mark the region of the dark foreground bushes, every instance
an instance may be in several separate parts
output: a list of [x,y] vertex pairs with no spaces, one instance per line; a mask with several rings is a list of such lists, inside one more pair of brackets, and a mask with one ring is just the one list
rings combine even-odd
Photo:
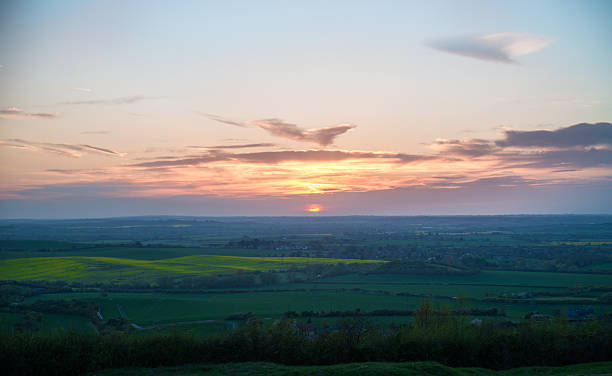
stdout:
[[59,332],[49,335],[30,335],[0,336],[0,360],[4,374],[17,375],[75,375],[106,368],[171,366],[189,363],[267,361],[288,364],[328,364],[370,361],[437,361],[450,366],[476,366],[494,369],[500,369],[538,365],[559,365],[612,360],[612,329],[593,321],[571,325],[562,319],[545,323],[525,323],[512,328],[484,322],[478,327],[470,325],[460,318],[425,317],[411,325],[390,330],[384,330],[371,325],[361,318],[347,319],[334,328],[314,329],[311,325],[285,320],[265,328],[260,320],[251,320],[247,326],[217,337],[203,338],[184,335],[117,335],[104,337],[67,332]]

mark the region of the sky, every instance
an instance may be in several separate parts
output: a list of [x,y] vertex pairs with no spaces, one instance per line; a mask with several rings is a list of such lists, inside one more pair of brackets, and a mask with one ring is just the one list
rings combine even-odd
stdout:
[[388,215],[612,213],[612,11],[611,1],[211,1],[0,1],[0,218],[60,218],[147,215]]

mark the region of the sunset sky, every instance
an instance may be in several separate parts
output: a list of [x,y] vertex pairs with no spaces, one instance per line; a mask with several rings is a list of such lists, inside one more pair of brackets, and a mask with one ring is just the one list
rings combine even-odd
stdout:
[[176,215],[366,215],[569,213],[612,213],[612,1],[41,1],[0,1],[0,218],[55,218],[169,214]]

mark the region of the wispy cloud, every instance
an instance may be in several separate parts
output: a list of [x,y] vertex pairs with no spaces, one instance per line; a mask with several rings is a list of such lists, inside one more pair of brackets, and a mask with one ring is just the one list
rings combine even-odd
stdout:
[[29,113],[22,110],[16,107],[10,107],[0,110],[0,118],[32,118],[49,119],[53,119],[61,116],[57,113]]
[[110,134],[111,132],[107,130],[98,130],[96,131],[84,131],[79,134],[83,134],[96,135],[106,134]]
[[524,55],[542,50],[550,44],[551,40],[544,36],[525,33],[495,33],[465,37],[460,37],[441,39],[429,43],[429,46],[441,51],[482,60],[507,63],[516,63],[515,58]]
[[83,92],[88,92],[86,93],[92,92],[92,89],[88,88],[76,87],[71,88],[76,91]]
[[347,132],[352,129],[356,128],[356,125],[350,124],[340,124],[323,128],[307,129],[302,128],[295,124],[289,123],[277,118],[273,118],[250,121],[246,123],[227,119],[216,115],[203,114],[212,120],[226,124],[242,127],[247,127],[251,125],[258,127],[266,131],[275,136],[302,142],[313,143],[322,146],[327,146],[334,143],[335,138]]
[[[392,151],[372,151],[317,148],[301,150],[273,149],[255,149],[272,146],[266,143],[250,143],[242,139],[228,145],[196,146],[173,150],[156,148],[156,154],[162,151],[170,153],[143,159],[141,155],[93,170],[83,169],[82,163],[73,164],[74,171],[65,166],[40,172],[41,176],[23,177],[23,181],[11,184],[16,187],[34,186],[50,179],[57,183],[101,182],[124,179],[133,185],[133,189],[107,194],[125,197],[162,197],[192,195],[210,195],[229,198],[288,197],[315,194],[325,196],[336,193],[409,190],[407,196],[397,196],[397,203],[416,192],[430,192],[433,198],[444,192],[465,190],[465,206],[477,203],[481,195],[496,189],[509,190],[602,181],[612,181],[612,148],[607,133],[590,134],[595,129],[607,129],[609,123],[579,124],[545,131],[544,136],[538,131],[501,131],[501,136],[488,139],[476,138],[464,140],[440,139],[429,145],[435,150],[430,153],[404,153]],[[62,144],[9,139],[1,142],[2,146],[75,157],[88,153],[112,156],[123,155],[110,149],[88,144]],[[568,131],[578,132],[583,136],[573,135],[573,143],[548,139]],[[520,132],[520,140],[513,136],[507,136],[506,132]]]
[[451,139],[437,139],[431,146],[435,149],[443,153],[471,157],[478,157],[492,154],[499,148],[496,148],[494,143],[488,140],[480,139],[463,140]]
[[271,143],[252,143],[250,144],[245,144],[225,145],[203,146],[188,146],[189,148],[206,149],[237,149],[250,148],[273,147],[278,145]]
[[605,167],[609,168],[612,164],[612,150],[606,149],[600,150],[596,149],[578,150],[569,150],[552,150],[527,153],[516,152],[501,154],[499,157],[501,161],[505,162],[507,167],[512,168],[551,169],[585,169],[597,167]]
[[248,127],[250,126],[246,123],[241,122],[228,119],[216,115],[205,113],[196,112],[198,113],[209,118],[209,119],[225,124],[241,127]]
[[[260,147],[260,144],[240,144],[233,148],[207,148],[203,153],[158,157],[121,166],[123,174],[142,177],[147,182],[153,182],[156,176],[163,176],[180,183],[193,182],[197,187],[194,192],[204,191],[237,197],[252,197],[260,194],[278,196],[285,196],[293,194],[317,194],[335,192],[359,192],[406,187],[421,187],[425,189],[457,189],[470,186],[470,181],[493,182],[504,187],[511,187],[515,185],[510,179],[497,179],[501,176],[513,176],[533,186],[593,180],[603,176],[612,164],[612,149],[605,146],[577,148],[573,146],[560,148],[497,145],[505,139],[477,139],[440,139],[429,145],[437,152],[430,154],[415,154],[384,151],[332,150],[325,149],[248,151],[248,147]],[[563,132],[564,128],[550,132]]]
[[127,97],[107,98],[93,99],[89,100],[71,101],[62,102],[56,103],[59,105],[115,105],[130,104],[145,100],[154,99],[158,99],[162,97],[142,96],[125,96]]
[[314,143],[322,146],[326,146],[332,144],[337,136],[341,135],[356,127],[356,125],[350,124],[341,124],[322,128],[312,129],[302,129],[295,124],[284,122],[283,120],[271,118],[273,119],[266,119],[249,122],[250,123],[263,129],[276,136],[304,142]]
[[436,157],[428,155],[414,155],[399,153],[375,152],[332,150],[301,150],[279,151],[244,153],[230,153],[217,150],[213,150],[204,154],[197,156],[191,156],[169,160],[166,159],[132,165],[138,167],[169,167],[192,166],[216,162],[229,161],[260,164],[276,164],[286,162],[331,162],[349,160],[384,160],[394,163],[413,163],[435,159]]
[[54,143],[31,141],[20,139],[9,139],[7,140],[0,140],[0,146],[32,151],[37,152],[49,153],[63,156],[79,158],[85,153],[90,154],[97,154],[109,156],[120,157],[126,154],[118,152],[105,148],[84,144],[72,144]]

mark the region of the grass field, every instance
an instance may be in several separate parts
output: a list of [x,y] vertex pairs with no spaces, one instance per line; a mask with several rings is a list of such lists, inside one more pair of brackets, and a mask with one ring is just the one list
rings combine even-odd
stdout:
[[384,290],[393,293],[429,294],[443,296],[466,296],[470,298],[484,298],[487,294],[496,295],[507,293],[536,292],[550,291],[559,292],[571,287],[602,286],[612,286],[612,276],[599,274],[559,273],[507,271],[496,271],[484,270],[475,275],[459,276],[447,276],[443,275],[433,276],[405,275],[348,275],[326,278],[313,283],[300,284],[312,288],[361,288],[371,290]]
[[13,329],[13,325],[21,321],[22,321],[22,314],[4,312],[0,312],[0,332],[5,333],[11,333],[12,329]]
[[[602,274],[533,272],[486,270],[474,275],[346,275],[319,279],[303,283],[289,283],[262,287],[240,288],[243,292],[220,289],[198,294],[128,293],[110,293],[105,298],[98,293],[69,293],[38,296],[27,299],[69,299],[91,300],[98,304],[105,319],[124,317],[136,324],[154,331],[190,331],[197,334],[207,334],[225,330],[235,324],[223,320],[230,314],[251,312],[270,322],[281,317],[286,311],[336,311],[390,309],[415,309],[422,300],[423,296],[397,296],[398,293],[431,295],[436,306],[454,308],[457,303],[450,298],[464,296],[469,298],[468,305],[475,308],[502,308],[508,316],[504,319],[520,320],[527,312],[536,311],[546,314],[565,312],[573,305],[593,305],[596,314],[612,313],[612,304],[598,304],[597,295],[577,297],[545,297],[510,303],[479,301],[486,296],[508,293],[563,291],[571,287],[612,286],[612,276]],[[351,259],[222,256],[218,255],[193,255],[160,260],[89,256],[41,257],[0,260],[0,279],[25,280],[56,280],[98,282],[137,280],[153,281],[163,276],[209,275],[213,273],[236,274],[239,270],[252,271],[285,270],[312,264],[323,264],[377,262]],[[84,318],[63,318],[45,314],[42,331],[57,327],[91,330]],[[377,317],[372,320],[385,325],[410,321],[410,317]],[[13,318],[7,317],[1,325],[10,326]],[[271,292],[259,291],[263,289],[291,290]],[[337,318],[329,318],[327,322],[335,322]]]
[[94,333],[95,329],[90,320],[81,316],[62,314],[53,314],[47,313],[43,315],[43,319],[41,325],[41,333],[50,332],[59,328],[70,329],[85,333]]
[[[40,328],[40,332],[45,333],[51,332],[60,328],[76,330],[76,331],[84,333],[94,333],[95,331],[94,327],[90,320],[84,317],[73,315],[45,313],[43,317]],[[14,313],[0,312],[0,332],[5,333],[11,333],[14,324],[22,321],[22,315]]]
[[314,264],[361,263],[377,263],[381,261],[346,259],[288,257],[252,257],[205,255],[194,255],[162,260],[141,260],[110,257],[88,257],[84,256],[66,257],[43,257],[0,260],[0,279],[7,280],[56,280],[94,282],[107,282],[115,280],[138,279],[150,281],[165,275],[209,275],[214,273],[233,274],[239,270],[254,271],[286,270],[292,267],[301,267]]
[[603,263],[605,264],[600,264],[590,265],[586,267],[582,268],[585,270],[597,270],[601,269],[602,270],[612,270],[612,263]]
[[[101,312],[105,319],[124,317],[141,326],[151,326],[171,323],[210,320],[221,323],[228,314],[252,312],[262,319],[277,320],[287,311],[343,311],[359,309],[365,311],[380,309],[415,309],[423,298],[344,291],[310,291],[254,292],[237,293],[183,294],[110,293],[105,298],[95,293],[76,293],[52,294],[28,298],[32,301],[36,299],[78,299],[95,301],[101,308]],[[557,310],[564,313],[568,308],[568,304],[540,303],[535,302],[524,304],[504,303],[470,302],[470,306],[476,308],[497,308],[506,310],[507,319],[519,320],[528,312],[536,310],[546,314],[552,314]],[[456,303],[447,299],[433,299],[434,305],[454,308]],[[594,306],[596,314],[612,313],[612,304]],[[411,319],[407,317],[381,318],[376,316],[375,321],[395,322],[400,323]],[[335,322],[336,318],[331,318],[326,321]],[[211,325],[204,325],[207,331]]]
[[477,274],[466,276],[442,275],[425,276],[413,275],[402,275],[400,282],[397,275],[371,275],[366,277],[358,275],[348,275],[325,279],[329,282],[346,282],[362,284],[381,284],[398,282],[411,283],[423,283],[457,285],[463,284],[523,286],[544,287],[566,287],[577,286],[608,285],[612,284],[612,275],[576,273],[532,272],[515,271],[483,270]]
[[270,363],[237,363],[213,365],[191,365],[176,367],[118,369],[101,371],[90,374],[104,376],[127,375],[158,375],[193,376],[197,375],[216,376],[226,375],[247,376],[300,376],[304,375],[317,376],[363,375],[390,376],[396,375],[409,376],[429,376],[433,375],[448,376],[510,376],[547,375],[565,376],[592,375],[603,375],[612,373],[612,362],[582,364],[562,367],[529,367],[500,371],[495,371],[479,368],[451,368],[432,362],[412,362],[410,363],[356,363],[327,366],[287,366]]
[[[150,294],[128,293],[109,293],[107,297],[102,297],[96,293],[84,293],[52,294],[41,297],[52,299],[77,299],[92,300],[100,305],[102,314],[105,319],[122,317],[123,315],[138,325],[147,326],[166,323],[205,320],[222,320],[231,313],[244,312],[252,312],[261,318],[277,319],[285,312],[292,310],[301,312],[307,310],[353,310],[359,308],[363,310],[390,308],[400,309],[415,308],[419,303],[421,298],[409,298],[394,296],[362,294],[356,292],[293,291],[289,292],[236,293],[216,294]],[[31,300],[42,298],[36,297]]]

